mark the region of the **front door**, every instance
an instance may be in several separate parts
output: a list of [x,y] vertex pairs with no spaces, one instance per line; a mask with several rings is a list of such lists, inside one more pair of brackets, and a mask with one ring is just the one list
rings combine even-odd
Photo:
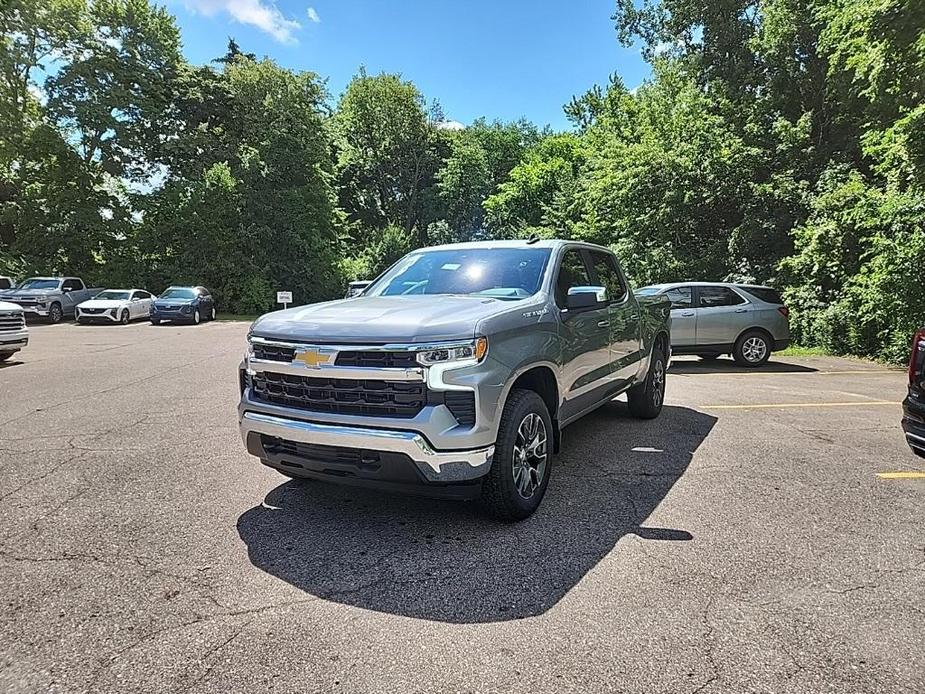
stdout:
[[697,316],[695,311],[691,287],[674,287],[666,291],[665,295],[671,302],[671,343],[673,347],[691,346],[696,344]]
[[579,310],[568,310],[566,303],[569,288],[592,285],[591,276],[581,249],[567,248],[562,255],[556,283],[556,302],[560,311],[560,342],[562,350],[562,381],[565,386],[561,414],[563,421],[579,413],[599,400],[599,392],[609,386],[610,369],[610,310],[608,305]]

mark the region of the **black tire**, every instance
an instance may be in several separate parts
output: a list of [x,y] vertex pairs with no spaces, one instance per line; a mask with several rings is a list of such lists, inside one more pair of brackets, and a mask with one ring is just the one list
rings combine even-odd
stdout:
[[761,330],[749,330],[742,334],[736,342],[733,351],[734,360],[741,366],[750,367],[759,367],[765,364],[771,356],[772,344],[768,334]]
[[194,311],[194,312],[192,320],[193,324],[197,325],[200,324],[201,320],[201,315],[198,308]]
[[214,306],[211,308],[209,320],[213,322],[216,318],[216,310]]
[[156,318],[150,318],[150,324],[156,326],[160,324],[160,320]]
[[[523,520],[536,511],[546,491],[552,467],[552,449],[554,437],[552,420],[543,400],[535,391],[516,389],[511,392],[503,409],[491,468],[483,483],[481,495],[482,502],[490,514],[503,521]],[[538,421],[535,437],[531,434],[532,424]],[[522,452],[515,461],[515,446]],[[529,445],[534,445],[534,453],[528,453]],[[534,444],[542,438],[543,444]]]
[[6,352],[4,353],[0,353],[0,362],[4,362],[8,360],[13,356],[14,352]]
[[130,321],[130,317],[129,313],[127,309],[123,309],[120,315],[120,321],[121,325],[128,325]]
[[86,319],[79,317],[76,319],[78,324],[83,325],[87,325],[89,321]]
[[53,303],[50,307],[48,317],[50,323],[55,324],[59,323],[63,320],[64,316],[62,308],[59,303]]
[[641,419],[654,419],[660,414],[664,401],[666,374],[665,356],[661,347],[657,345],[653,347],[649,369],[644,382],[629,389],[627,393],[629,412],[633,417]]
[[721,356],[718,354],[700,354],[699,357],[702,361],[710,362],[715,361]]

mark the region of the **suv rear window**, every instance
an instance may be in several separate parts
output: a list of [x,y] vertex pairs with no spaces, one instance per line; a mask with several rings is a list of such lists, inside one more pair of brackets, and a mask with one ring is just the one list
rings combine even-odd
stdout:
[[779,292],[775,289],[767,287],[743,287],[744,291],[767,303],[780,305],[784,305]]

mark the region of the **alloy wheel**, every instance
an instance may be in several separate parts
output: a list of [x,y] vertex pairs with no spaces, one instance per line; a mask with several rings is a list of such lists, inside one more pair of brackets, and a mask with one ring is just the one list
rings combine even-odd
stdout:
[[545,423],[539,415],[531,412],[525,416],[518,428],[513,449],[513,476],[515,487],[522,498],[531,499],[544,480],[548,459],[547,442],[548,438]]
[[653,404],[657,409],[661,404],[664,398],[665,384],[665,372],[664,363],[661,358],[658,358],[653,365],[652,382],[652,400]]
[[765,357],[767,353],[767,345],[765,340],[760,337],[754,336],[748,338],[743,344],[742,349],[742,353],[746,361],[753,363],[761,362]]

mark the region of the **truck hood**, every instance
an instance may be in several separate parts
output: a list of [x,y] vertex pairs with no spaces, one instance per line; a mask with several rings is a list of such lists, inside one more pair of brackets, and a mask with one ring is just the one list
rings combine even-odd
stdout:
[[60,294],[61,293],[59,289],[11,289],[0,292],[0,299],[13,299],[20,298],[43,297]]
[[17,304],[9,303],[0,301],[0,311],[5,312],[16,311],[14,312],[21,313],[23,308]]
[[463,339],[471,339],[480,320],[512,308],[513,302],[474,296],[431,295],[427,296],[391,296],[363,297],[333,301],[293,308],[264,315],[255,322],[252,328],[253,334],[268,338],[308,342],[361,344],[408,343]]

